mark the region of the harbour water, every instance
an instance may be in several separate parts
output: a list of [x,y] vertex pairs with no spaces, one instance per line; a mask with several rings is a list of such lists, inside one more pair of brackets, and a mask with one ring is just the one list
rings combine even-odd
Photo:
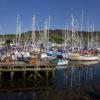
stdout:
[[61,69],[57,69],[53,78],[45,79],[39,79],[35,80],[29,79],[24,80],[22,79],[18,79],[10,81],[11,80],[2,80],[0,83],[0,100],[100,100],[100,64],[99,62],[95,62],[91,64],[82,64],[78,62],[71,62],[65,67],[67,68]]

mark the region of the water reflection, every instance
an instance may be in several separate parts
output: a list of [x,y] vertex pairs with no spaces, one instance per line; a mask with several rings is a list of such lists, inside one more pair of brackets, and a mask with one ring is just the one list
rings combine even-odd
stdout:
[[0,93],[0,98],[2,98],[2,100],[41,100],[41,98],[45,98],[47,97],[43,97],[41,96],[45,96],[45,94],[51,93],[52,89],[53,91],[53,86],[50,80],[35,80],[35,81],[31,79],[31,80],[29,79],[27,80],[19,80],[7,81],[3,81],[1,82]]
[[64,69],[56,70],[55,77],[53,78],[48,79],[43,79],[31,80],[33,79],[21,80],[5,81],[0,82],[0,98],[2,98],[2,100],[99,100],[100,98],[100,83],[99,85],[100,69],[99,64],[96,64],[99,62],[91,62],[93,63],[87,62],[69,62],[69,65]]
[[100,98],[100,83],[99,79],[100,75],[100,69],[99,65],[100,65],[98,61],[90,62],[84,62],[74,61],[70,61],[68,67],[67,66],[65,70],[57,70],[56,73],[55,83],[56,87],[55,85],[56,90],[60,91],[57,93],[59,94],[59,92],[62,93],[64,94],[61,94],[65,97],[64,100],[99,100]]
[[[94,64],[90,65],[87,65],[80,64],[76,65],[75,66],[73,65],[71,66],[70,64],[70,68],[69,66],[64,72],[64,76],[65,82],[66,87],[72,87],[79,86],[87,84],[92,84],[93,79],[95,79],[96,70],[94,69],[96,68]],[[72,62],[71,63],[72,65]]]
[[63,88],[61,87],[65,88],[76,87],[88,84],[91,84],[91,86],[94,82],[94,80],[96,76],[96,67],[97,63],[99,63],[98,61],[94,61],[90,62],[86,61],[87,62],[77,61],[70,61],[67,67],[65,68],[67,69],[58,70],[56,71],[56,75],[55,82],[57,87],[60,88],[60,87]]

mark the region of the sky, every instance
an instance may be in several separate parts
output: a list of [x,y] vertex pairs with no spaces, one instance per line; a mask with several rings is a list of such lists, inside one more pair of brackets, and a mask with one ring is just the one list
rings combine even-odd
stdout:
[[80,31],[80,27],[82,20],[81,21],[82,12],[83,10],[83,30],[87,30],[87,23],[88,21],[89,25],[94,25],[95,27],[95,31],[100,31],[100,0],[0,0],[0,33],[7,34],[12,34],[16,33],[16,24],[17,16],[18,14],[20,18],[22,25],[21,23],[22,28],[22,32],[28,31],[32,29],[32,16],[35,15],[36,17],[36,22],[37,26],[41,29],[43,29],[45,20],[50,16],[50,29],[63,29],[67,24],[70,29],[71,27],[71,16],[72,14],[77,21],[78,23],[78,28]]

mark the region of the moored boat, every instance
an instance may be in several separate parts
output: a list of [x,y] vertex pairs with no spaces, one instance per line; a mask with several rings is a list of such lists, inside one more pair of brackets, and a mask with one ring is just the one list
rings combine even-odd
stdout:
[[66,59],[55,59],[53,62],[58,66],[67,65],[68,64],[68,60]]
[[84,67],[84,65],[94,65],[99,63],[99,61],[69,61],[68,65],[70,66],[74,66],[77,67],[75,66],[79,67],[77,66]]
[[80,60],[83,61],[95,61],[99,60],[99,57],[97,56],[92,56],[94,55],[90,56],[92,55],[87,55],[83,56],[80,56]]
[[82,61],[95,61],[99,60],[99,56],[95,55],[88,55],[90,54],[85,55],[75,54],[71,54],[70,56],[69,54],[69,59],[72,60],[79,61],[77,60]]
[[68,58],[70,60],[80,60],[80,54],[75,54],[73,53],[69,55]]

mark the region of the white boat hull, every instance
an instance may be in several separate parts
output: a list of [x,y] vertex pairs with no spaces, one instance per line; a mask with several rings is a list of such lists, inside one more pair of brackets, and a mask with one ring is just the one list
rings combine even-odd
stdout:
[[99,56],[88,55],[84,55],[82,56],[78,54],[71,54],[69,57],[69,59],[75,61],[73,60],[80,61],[95,61],[99,60]]
[[41,53],[41,59],[46,58],[48,57],[46,53]]
[[80,60],[83,61],[95,61],[99,60],[99,57],[97,56],[80,56]]
[[57,66],[66,65],[68,64],[68,60],[59,60],[57,64]]

